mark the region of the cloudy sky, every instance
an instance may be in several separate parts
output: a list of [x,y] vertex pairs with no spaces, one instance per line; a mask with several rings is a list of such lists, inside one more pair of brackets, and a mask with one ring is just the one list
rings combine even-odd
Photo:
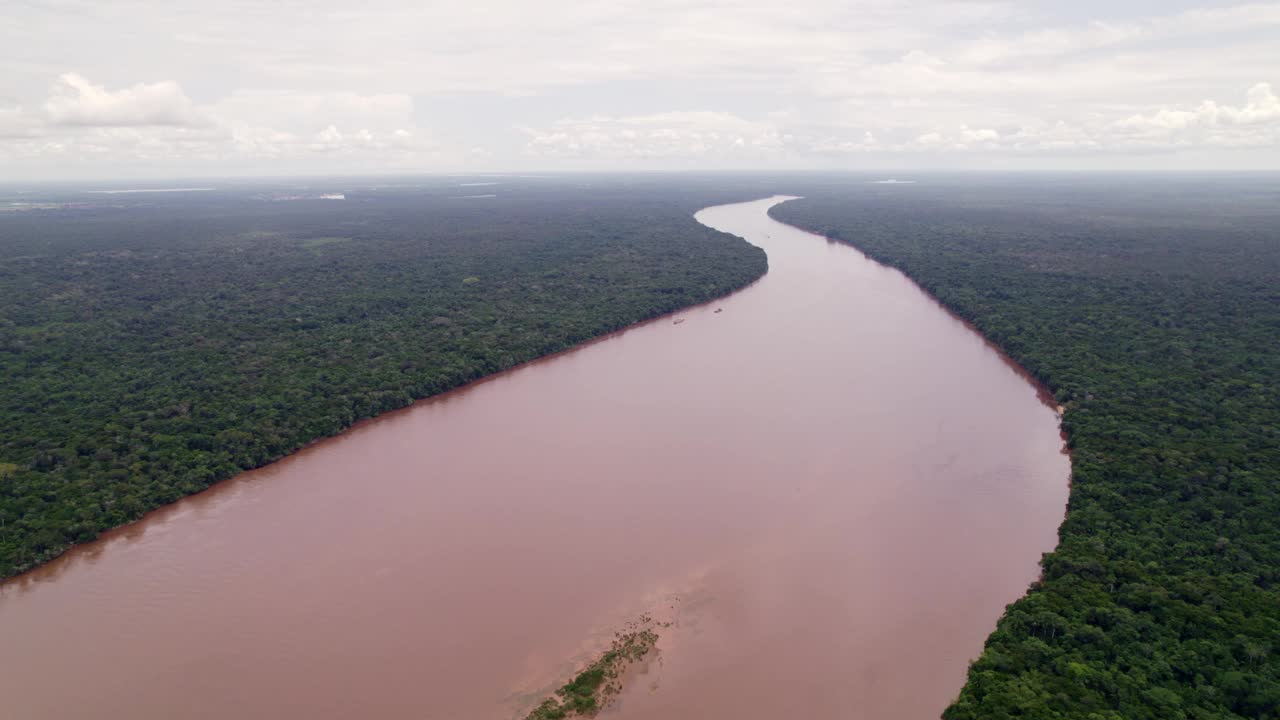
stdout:
[[616,0],[585,2],[511,0],[413,1],[5,0],[0,11],[0,180],[523,170],[822,168],[1280,169],[1280,1],[1248,4],[1155,0],[1020,2],[949,0]]

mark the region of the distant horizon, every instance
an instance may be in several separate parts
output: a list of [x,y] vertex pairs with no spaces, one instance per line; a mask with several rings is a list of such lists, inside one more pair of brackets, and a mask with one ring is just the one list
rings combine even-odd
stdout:
[[662,169],[587,169],[460,172],[456,171],[368,171],[278,174],[169,175],[123,177],[93,176],[15,180],[0,178],[0,188],[101,184],[109,186],[137,186],[148,183],[161,185],[160,190],[171,192],[176,190],[209,191],[220,189],[216,187],[173,188],[176,183],[255,183],[259,182],[401,180],[467,178],[551,179],[569,177],[607,176],[612,177],[644,176],[648,177],[714,175],[737,176],[863,176],[886,185],[890,180],[907,181],[912,177],[982,175],[1086,176],[1091,175],[1181,177],[1214,176],[1259,176],[1280,175],[1280,168],[1200,168],[1190,169],[1104,168],[933,168],[908,169],[754,168]]
[[68,4],[36,0],[5,9],[0,38],[0,173],[21,180],[417,173],[767,170],[841,170],[851,165],[891,173],[914,168],[1057,171],[1280,171],[1280,3],[1239,0],[1082,0],[1068,4],[981,0],[815,0],[781,5],[739,0],[710,0],[522,3],[508,0],[445,6],[378,0],[356,7],[333,0],[308,2],[303,13],[289,4],[222,5],[176,0],[159,9],[140,2]]

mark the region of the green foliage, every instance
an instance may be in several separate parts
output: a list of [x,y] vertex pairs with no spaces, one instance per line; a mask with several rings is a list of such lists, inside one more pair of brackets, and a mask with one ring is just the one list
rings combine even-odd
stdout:
[[101,204],[78,203],[59,209],[0,214],[0,476],[0,578],[26,569],[102,532],[249,468],[260,466],[368,418],[631,324],[725,294],[758,278],[767,269],[764,253],[735,238],[703,228],[690,217],[702,202],[729,199],[713,193],[678,194],[616,183],[511,181],[500,197],[482,202],[451,200],[454,188],[421,186],[346,192],[347,201],[271,201],[281,188],[265,187],[178,197],[116,196]]
[[621,691],[621,674],[629,665],[642,659],[654,649],[659,636],[649,627],[653,621],[645,615],[633,628],[617,635],[610,648],[567,683],[556,691],[556,697],[546,699],[526,716],[525,720],[559,720],[573,715],[594,716],[602,709],[607,701]]
[[955,703],[943,715],[948,720],[1023,718],[1280,718],[1280,296],[1280,182],[1270,176],[1236,178],[989,179],[954,182],[939,176],[915,186],[891,187],[813,181],[807,198],[774,208],[776,218],[852,243],[880,262],[899,268],[993,340],[1052,389],[1065,411],[1063,422],[1073,453],[1072,489],[1059,547],[1042,559],[1043,575],[1026,596],[1008,607]]
[[589,668],[581,673],[571,682],[557,692],[563,699],[564,705],[574,712],[580,714],[588,714],[596,712],[599,708],[599,703],[596,696],[597,692],[606,679],[604,666],[598,665]]

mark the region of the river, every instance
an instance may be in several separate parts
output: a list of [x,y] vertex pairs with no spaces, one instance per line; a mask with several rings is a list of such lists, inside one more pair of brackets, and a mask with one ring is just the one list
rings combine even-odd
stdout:
[[658,656],[628,684],[607,716],[622,719],[935,718],[959,690],[969,663],[1003,610],[1037,576],[1039,555],[1053,547],[1066,502],[1069,466],[1053,409],[1016,367],[899,273],[870,261],[854,249],[778,223],[766,216],[775,198],[702,210],[696,219],[766,249],[771,269],[759,282],[727,298],[644,324],[372,421],[159,511],[0,587],[0,697],[5,717],[28,719],[397,718],[456,720],[517,718],[605,646],[615,631],[646,612],[662,622]]

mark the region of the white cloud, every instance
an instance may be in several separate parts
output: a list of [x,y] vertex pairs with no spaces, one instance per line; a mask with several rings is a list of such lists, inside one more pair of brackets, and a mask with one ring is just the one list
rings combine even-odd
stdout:
[[618,117],[603,116],[562,120],[540,129],[525,127],[526,151],[534,155],[583,159],[662,159],[681,158],[770,160],[885,153],[920,155],[992,153],[1040,156],[1056,153],[1141,152],[1171,152],[1191,146],[1236,147],[1280,144],[1280,99],[1266,82],[1249,89],[1244,105],[1223,104],[1210,100],[1189,109],[1160,108],[1147,114],[1095,116],[1079,122],[1033,120],[1001,129],[964,123],[919,125],[896,120],[874,130],[860,125],[798,125],[793,117],[782,113],[757,122],[721,112],[687,112]]
[[1269,83],[1258,83],[1249,90],[1244,104],[1237,106],[1220,104],[1212,100],[1206,100],[1191,109],[1163,108],[1148,114],[1136,114],[1114,123],[1122,138],[1137,142],[1175,145],[1198,144],[1205,145],[1244,146],[1274,144],[1280,137],[1280,100]]
[[1206,100],[1194,109],[1162,109],[1150,115],[1134,115],[1120,122],[1121,127],[1162,132],[1198,128],[1210,128],[1228,125],[1252,125],[1280,121],[1280,96],[1276,95],[1269,83],[1259,83],[1248,91],[1246,104],[1240,106],[1220,105],[1212,100]]
[[208,113],[231,131],[238,151],[247,156],[278,159],[310,154],[349,157],[359,155],[395,156],[392,160],[398,163],[439,150],[439,145],[415,121],[413,98],[403,93],[362,94],[351,92],[311,93],[246,89],[209,105]]
[[781,147],[785,140],[770,123],[753,122],[731,114],[707,111],[695,111],[619,117],[603,116],[562,120],[545,129],[523,128],[528,138],[526,151],[533,155],[578,158],[646,159],[697,158],[769,154]]
[[197,106],[176,82],[141,83],[115,91],[75,73],[62,74],[36,112],[19,107],[0,110],[0,158],[129,166],[194,161],[210,165],[247,166],[266,162],[258,167],[291,171],[319,168],[326,162],[341,162],[346,169],[417,167],[413,164],[438,152],[439,148],[424,129],[413,127],[413,100],[405,94],[308,93],[243,90],[216,102]]
[[921,164],[947,154],[975,163],[1000,155],[1038,158],[1076,154],[1102,165],[1124,166],[1134,153],[1208,152],[1198,162],[1280,165],[1272,88],[1280,81],[1280,2],[1122,3],[1082,0],[1071,3],[1021,3],[1010,0],[816,0],[787,4],[742,0],[617,0],[606,2],[495,0],[448,4],[369,0],[357,8],[338,0],[272,3],[171,0],[160,13],[149,0],[117,0],[110,3],[19,3],[0,25],[0,62],[6,71],[0,101],[0,173],[21,177],[85,172],[110,173],[133,162],[148,171],[265,172],[360,169],[515,169],[841,165],[895,154]]
[[967,127],[962,127],[961,132],[962,138],[966,141],[980,143],[997,141],[1000,136],[999,132],[990,128],[972,129],[972,130]]
[[166,81],[148,84],[142,83],[116,91],[110,91],[99,85],[95,85],[77,73],[65,73],[60,75],[44,105],[44,111],[52,124],[79,126],[182,126],[201,124],[192,103],[177,83]]

